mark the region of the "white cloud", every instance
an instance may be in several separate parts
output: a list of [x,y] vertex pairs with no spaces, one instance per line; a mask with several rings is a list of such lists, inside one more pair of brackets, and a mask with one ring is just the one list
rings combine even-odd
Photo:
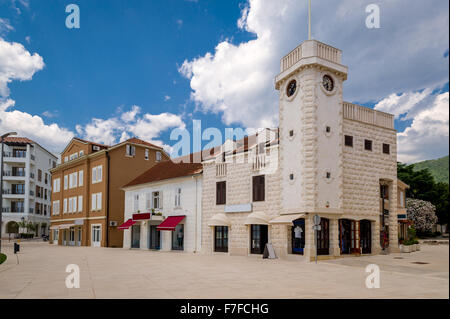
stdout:
[[393,94],[382,100],[375,105],[375,109],[392,113],[401,121],[412,120],[411,124],[402,132],[398,133],[398,160],[402,162],[412,163],[423,160],[437,158],[448,154],[449,150],[449,93],[433,94],[433,89],[427,89],[420,92],[406,92],[400,95]]
[[30,36],[26,36],[25,39],[28,44],[32,43],[31,42],[31,37]]
[[[448,56],[444,58],[444,52],[448,50],[448,2],[439,0],[421,1],[402,0],[396,1],[381,0],[377,2],[381,9],[381,29],[369,29],[365,28],[365,7],[374,1],[335,0],[323,0],[312,4],[313,23],[312,28],[313,37],[343,50],[343,63],[349,66],[349,77],[344,88],[344,99],[351,101],[367,102],[379,100],[394,93],[416,91],[422,88],[434,87],[448,81]],[[277,125],[278,95],[274,88],[273,79],[279,72],[280,58],[307,38],[307,2],[291,0],[249,0],[248,5],[242,9],[242,14],[237,23],[238,28],[254,33],[256,38],[236,45],[227,39],[217,44],[214,51],[184,62],[178,71],[190,80],[191,98],[201,111],[221,114],[224,124],[238,123],[248,127],[256,127]]]
[[59,112],[57,111],[52,111],[46,110],[48,111],[45,111],[41,114],[44,116],[48,118],[53,118],[59,116]]
[[56,123],[46,124],[41,117],[17,110],[11,109],[15,106],[15,101],[10,99],[2,100],[0,98],[0,132],[16,131],[18,136],[27,137],[39,143],[50,151],[55,152],[61,151],[74,135],[70,130],[61,127]]
[[78,134],[85,139],[104,144],[111,145],[125,140],[133,136],[166,148],[171,148],[164,144],[159,138],[161,133],[169,129],[178,127],[183,128],[186,126],[180,116],[170,113],[152,114],[146,113],[141,115],[141,108],[137,106],[132,106],[131,110],[124,112],[120,115],[105,119],[94,118],[87,125],[77,125],[76,130]]
[[8,19],[0,18],[0,36],[3,35],[4,35],[13,30],[14,30],[13,26],[10,23]]
[[8,42],[0,38],[0,96],[7,97],[9,94],[8,84],[14,80],[21,80],[19,81],[31,80],[35,72],[43,69],[44,65],[43,59],[38,53],[31,54],[26,50],[22,44],[14,42]]
[[164,101],[167,101],[171,99],[171,97],[167,95],[164,97]]

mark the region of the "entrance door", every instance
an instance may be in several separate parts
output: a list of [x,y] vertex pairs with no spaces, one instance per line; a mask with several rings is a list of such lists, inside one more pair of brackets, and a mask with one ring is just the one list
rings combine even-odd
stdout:
[[317,231],[317,254],[320,255],[329,255],[329,220],[325,218],[321,218],[321,223],[320,221],[321,229],[322,230]]
[[54,230],[53,231],[53,244],[57,244],[56,245],[58,244],[59,236],[59,231],[60,230],[56,229]]
[[149,228],[149,243],[148,245],[149,249],[158,250],[160,249],[160,232],[161,231],[157,230],[157,225],[150,225]]
[[265,246],[268,241],[268,226],[266,225],[251,225],[251,254],[263,254]]
[[340,219],[339,222],[339,242],[340,250],[341,254],[360,254],[360,246],[358,241],[359,233],[359,222],[357,221],[346,219]]
[[66,246],[68,242],[68,231],[69,230],[66,229],[62,230],[63,240],[63,245]]
[[82,228],[80,227],[78,227],[77,234],[77,246],[81,246],[82,236]]
[[215,226],[214,229],[215,234],[214,241],[214,251],[217,252],[228,252],[228,227],[226,226]]
[[91,245],[94,247],[100,247],[101,245],[101,225],[93,225],[92,228],[92,240]]
[[360,247],[361,245],[362,254],[370,254],[371,252],[371,243],[372,239],[371,228],[371,222],[368,220],[364,220],[360,221]]
[[304,219],[300,219],[293,222],[293,226],[291,231],[292,243],[292,253],[295,254],[299,254],[303,255],[304,251],[305,243],[305,221]]
[[175,229],[172,233],[172,250],[184,250],[184,224],[178,224],[175,228]]
[[131,248],[140,248],[140,225],[133,225],[131,231],[132,237]]
[[70,246],[74,246],[75,244],[75,229],[74,227],[70,227],[69,232],[69,244]]

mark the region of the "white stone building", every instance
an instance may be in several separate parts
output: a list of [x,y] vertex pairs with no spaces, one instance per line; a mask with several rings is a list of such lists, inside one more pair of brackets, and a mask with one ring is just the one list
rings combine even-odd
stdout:
[[328,258],[348,254],[377,254],[383,247],[388,251],[398,251],[397,220],[397,144],[393,115],[343,101],[343,83],[347,78],[348,69],[341,64],[342,54],[340,50],[314,40],[310,40],[303,43],[281,59],[281,71],[275,80],[275,87],[279,92],[279,138],[265,138],[266,147],[259,147],[260,143],[242,141],[236,143],[232,152],[222,152],[204,160],[203,191],[202,250],[206,253],[215,252],[244,255],[261,253],[266,243],[272,243],[278,256],[297,254],[304,255],[308,260],[316,256],[316,246],[314,242],[313,216],[317,215],[321,218],[318,236],[317,252],[320,258]]
[[124,230],[123,239],[123,247],[127,249],[133,248],[169,251],[173,250],[191,252],[199,252],[201,245],[201,221],[202,209],[201,205],[202,185],[202,165],[198,163],[176,164],[171,161],[167,161],[156,165],[124,187],[125,195],[125,207],[124,224],[118,227]]
[[8,137],[4,140],[3,161],[4,168],[3,185],[2,190],[3,194],[2,235],[13,237],[18,231],[16,223],[23,221],[35,224],[35,236],[48,235],[48,229],[50,225],[51,189],[51,176],[48,170],[56,166],[57,157],[45,149],[35,142],[27,138],[17,137]]

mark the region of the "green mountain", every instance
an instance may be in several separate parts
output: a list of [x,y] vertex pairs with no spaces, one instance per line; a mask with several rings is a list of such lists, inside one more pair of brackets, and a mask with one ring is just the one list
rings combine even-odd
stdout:
[[433,160],[428,160],[420,162],[414,164],[414,170],[416,171],[428,168],[435,179],[436,182],[442,182],[449,183],[449,155],[441,158]]

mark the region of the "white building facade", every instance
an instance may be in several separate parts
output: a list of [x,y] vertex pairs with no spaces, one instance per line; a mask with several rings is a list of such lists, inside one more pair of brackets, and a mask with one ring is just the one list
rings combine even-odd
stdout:
[[[278,256],[302,255],[309,261],[317,254],[319,258],[332,258],[348,254],[376,254],[383,250],[387,252],[398,252],[397,219],[397,141],[393,115],[343,101],[343,83],[347,78],[348,68],[341,64],[342,54],[340,50],[314,40],[304,42],[281,59],[281,71],[275,80],[275,87],[279,92],[279,136],[276,140],[268,139],[266,147],[262,149],[250,143],[240,151],[237,144],[235,150],[204,161],[203,188],[203,233],[202,248],[205,253],[223,252],[240,255],[261,254],[266,243],[271,243]],[[278,167],[267,172],[259,171],[263,168],[255,164],[255,157],[258,163],[277,163]],[[314,234],[314,216],[320,217],[316,245]],[[245,159],[244,163],[235,162],[240,153]],[[227,248],[222,247],[224,233],[227,238]]]
[[15,236],[19,230],[16,223],[24,221],[32,223],[34,227],[33,233],[38,237],[49,234],[51,202],[51,192],[52,186],[50,169],[56,166],[57,157],[30,139],[19,137],[9,137],[4,140],[3,147],[3,166],[4,171],[2,193],[3,191],[2,232],[3,236]]
[[201,204],[202,186],[202,171],[201,164],[178,164],[168,161],[157,165],[123,188],[125,192],[125,201],[124,224],[118,227],[124,231],[123,238],[123,248],[128,249],[132,248],[148,250],[199,252],[201,247],[201,228],[202,208]]

